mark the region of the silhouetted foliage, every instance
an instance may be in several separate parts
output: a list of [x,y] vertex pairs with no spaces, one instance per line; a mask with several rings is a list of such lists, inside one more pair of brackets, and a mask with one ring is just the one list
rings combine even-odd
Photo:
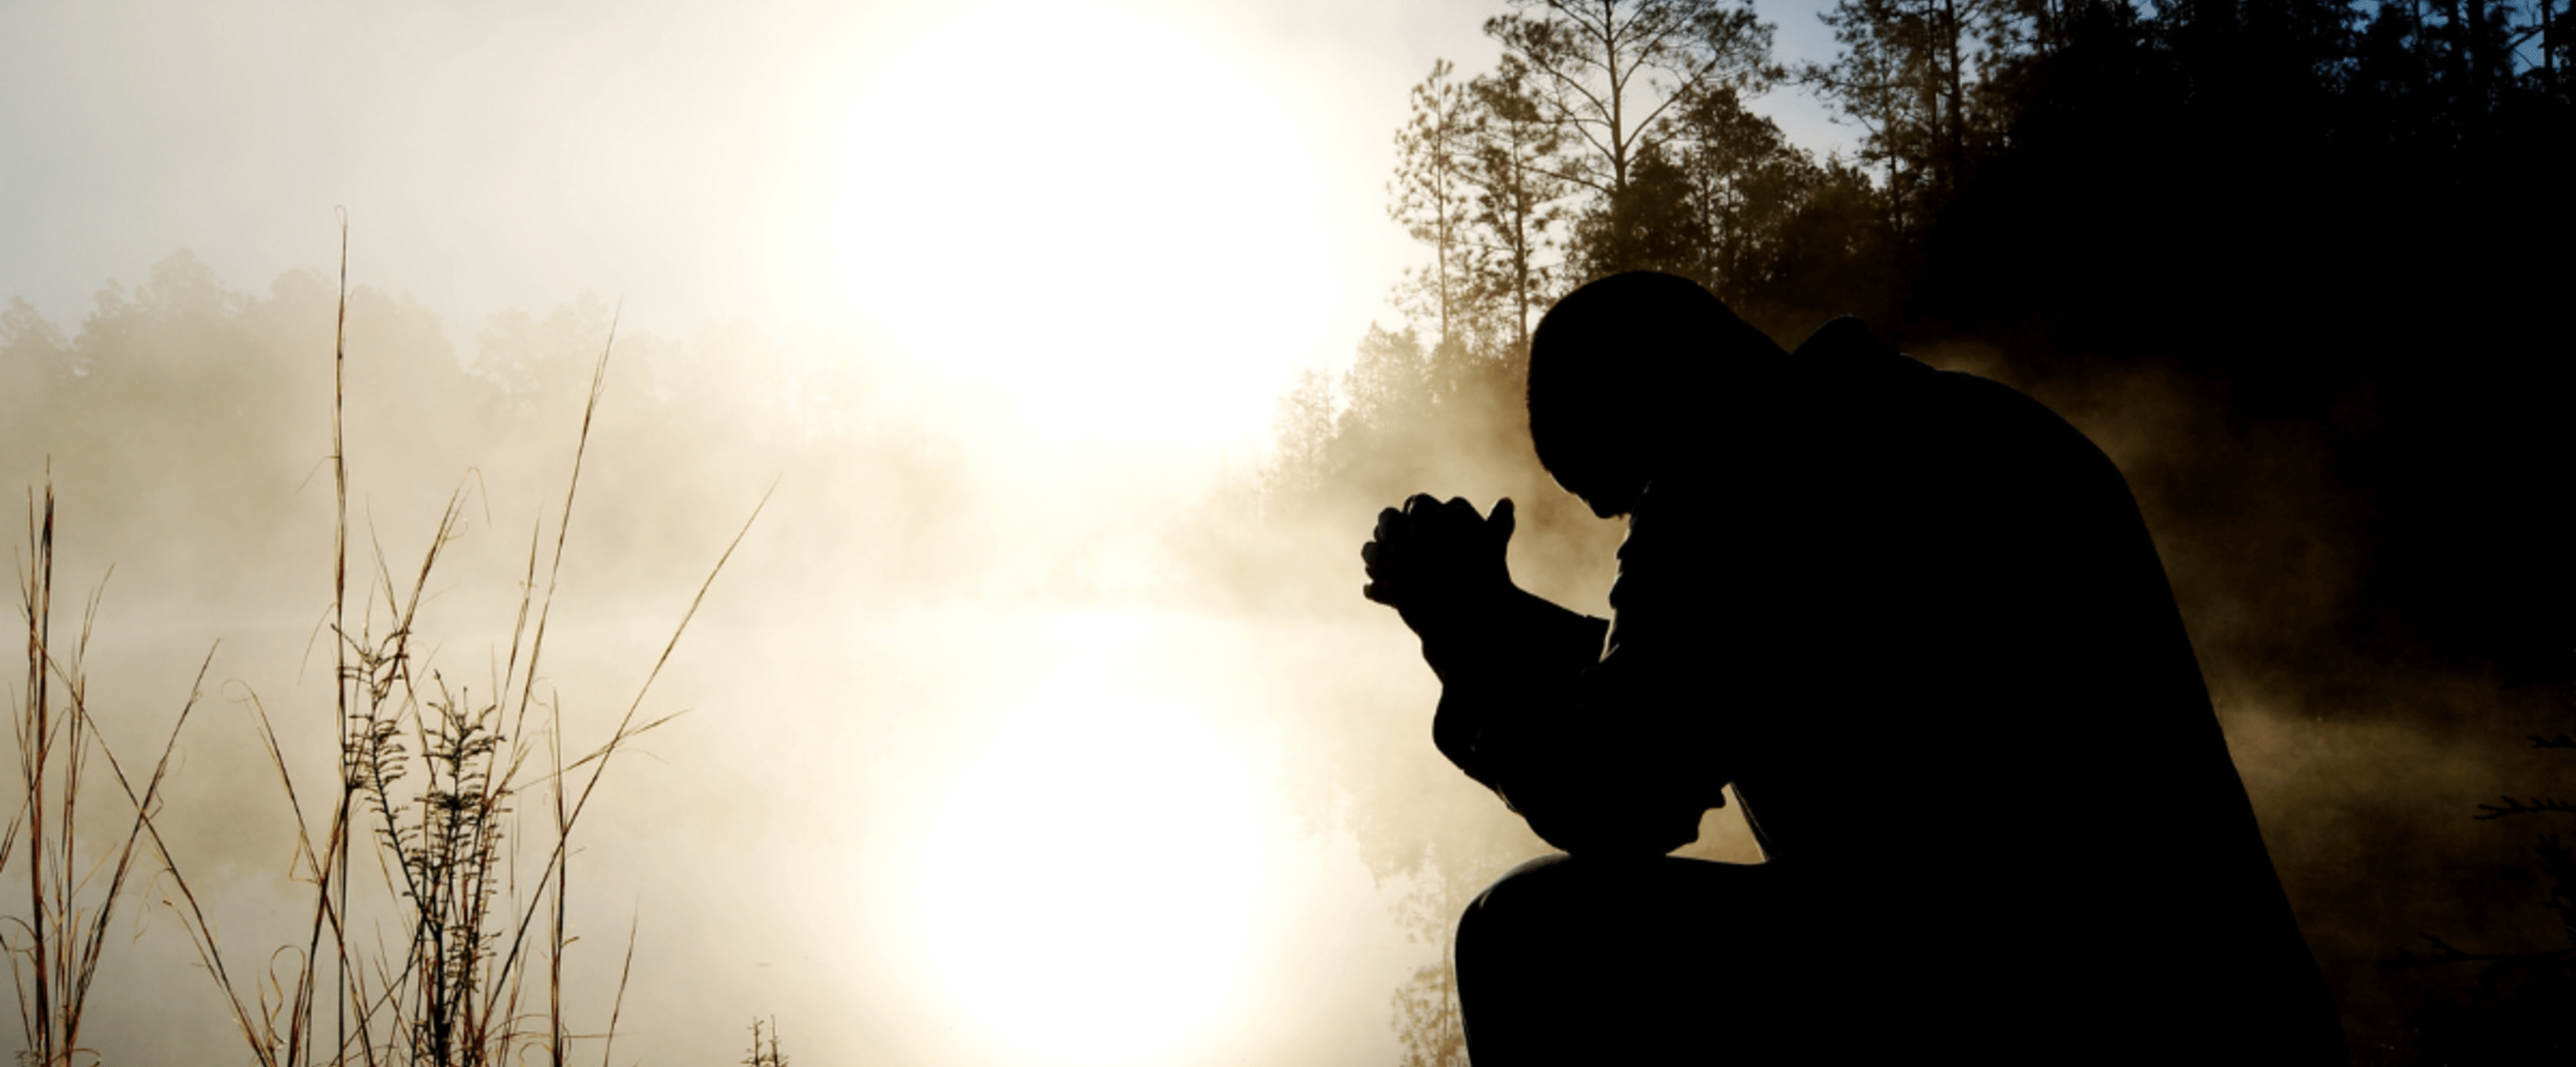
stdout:
[[741,1063],[745,1067],[788,1067],[790,1060],[782,1053],[776,1023],[770,1019],[766,1024],[766,1044],[764,1045],[764,1021],[756,1019],[750,1026],[752,1034],[749,1050]]
[[[2425,1005],[2416,1018],[2424,1057],[2434,1062],[2463,1065],[2565,1062],[2576,1053],[2576,1030],[2568,1022],[2576,1017],[2576,853],[2556,829],[2541,834],[2533,847],[2546,888],[2539,903],[2557,920],[2552,943],[2542,947],[2511,947],[2501,951],[2467,951],[2438,934],[2424,934],[2425,954],[2401,950],[2385,962],[2392,969],[2469,968],[2472,975],[2463,989]],[[2526,816],[2559,817],[2576,814],[2576,805],[2559,796],[2507,796],[2494,803],[2478,805],[2477,821],[2496,821]],[[2576,741],[2564,735],[2529,737],[2532,746],[2541,749],[2576,749]]]
[[1392,994],[1393,1024],[1403,1052],[1397,1067],[1464,1067],[1468,1064],[1463,1019],[1452,961],[1456,914],[1473,895],[1459,886],[1437,878],[1417,879],[1395,911],[1414,943],[1431,945],[1438,951],[1434,961],[1417,967],[1411,977]]
[[1468,172],[1482,117],[1467,87],[1451,78],[1454,68],[1444,60],[1437,63],[1428,79],[1413,90],[1411,119],[1397,136],[1398,172],[1389,187],[1389,216],[1406,227],[1408,235],[1431,246],[1433,261],[1399,286],[1397,300],[1409,315],[1436,325],[1438,339],[1473,334],[1479,301],[1473,290],[1483,256],[1482,246],[1468,238],[1476,193],[1475,176]]
[[[1524,311],[1607,271],[1649,267],[1694,277],[1787,344],[1833,313],[1856,312],[1908,348],[1967,342],[1996,348],[1997,370],[2034,385],[2126,367],[2169,367],[2251,421],[2290,419],[2319,429],[2331,477],[2386,523],[2362,553],[2380,608],[2349,619],[2347,638],[2418,648],[2455,661],[2522,662],[2562,647],[2576,630],[2549,617],[2575,588],[2563,553],[2543,551],[2540,495],[2569,452],[2548,401],[2566,387],[2569,343],[2545,310],[2567,299],[2570,208],[2552,161],[2576,128],[2558,0],[2392,5],[2326,0],[2144,6],[2106,0],[1848,0],[1827,15],[1846,52],[1799,73],[1864,131],[1860,160],[1814,159],[1741,101],[1773,73],[1766,28],[1737,7],[1617,2],[1518,5],[1486,26],[1506,51],[1495,72],[1461,85],[1445,62],[1417,93],[1396,210],[1435,253],[1404,306],[1439,363],[1488,370],[1451,378],[1439,405],[1504,412],[1514,403]],[[1441,465],[1439,434],[1407,460],[1417,471]],[[1364,414],[1332,427],[1372,433],[1387,420]],[[1471,378],[1497,394],[1482,400],[1455,391]],[[1475,164],[1497,151],[1520,162],[1508,169]],[[1340,447],[1344,468],[1378,448]],[[1337,450],[1296,445],[1303,462]]]
[[1506,48],[1505,75],[1524,85],[1535,114],[1565,133],[1557,173],[1592,196],[1580,213],[1587,234],[1578,244],[1587,277],[1631,269],[1654,269],[1689,239],[1670,232],[1678,199],[1672,173],[1673,142],[1684,137],[1692,104],[1713,93],[1762,85],[1775,74],[1768,60],[1772,27],[1755,19],[1751,6],[1712,0],[1516,0],[1510,13],[1490,19],[1483,29]]
[[[1343,515],[1333,563],[1373,509],[1417,490],[1517,498],[1524,550],[1571,560],[1605,536],[1582,511],[1549,511],[1558,495],[1532,461],[1519,411],[1525,344],[1512,323],[1594,276],[1627,267],[1665,270],[1698,280],[1786,346],[1834,314],[1855,313],[1904,350],[2009,380],[2078,420],[2108,419],[2133,436],[2112,446],[2154,528],[2214,686],[2287,684],[2320,716],[2416,716],[2437,734],[2458,724],[2387,690],[2395,676],[2491,683],[2548,676],[2576,644],[2576,566],[2559,517],[2576,427],[2564,414],[2576,349],[2564,327],[2576,217],[2562,172],[2576,122],[2565,0],[2187,0],[1843,0],[1824,16],[1842,48],[1831,60],[1782,71],[1750,10],[1720,4],[1526,1],[1487,21],[1503,58],[1443,104],[1475,160],[1507,130],[1528,183],[1513,200],[1492,168],[1457,167],[1469,208],[1448,231],[1449,328],[1407,304],[1411,329],[1373,330],[1347,377],[1312,374],[1284,409],[1265,500],[1276,515]],[[2347,1001],[2403,930],[2370,924],[2404,912],[2404,888],[2353,889],[2354,851],[2283,863],[2293,893],[2330,894],[2341,910],[2302,916]],[[1743,104],[1752,88],[1794,75],[1858,131],[1858,157],[1816,159]],[[2362,1062],[2403,1062],[2448,1040],[2390,1017],[2351,1020]],[[1366,846],[1394,872],[1425,862],[1455,878],[1494,859],[1392,840]],[[1656,54],[1608,47],[1640,26],[1670,30]],[[1524,205],[1504,226],[1483,204]],[[2527,969],[2497,967],[2495,982],[2527,982]]]

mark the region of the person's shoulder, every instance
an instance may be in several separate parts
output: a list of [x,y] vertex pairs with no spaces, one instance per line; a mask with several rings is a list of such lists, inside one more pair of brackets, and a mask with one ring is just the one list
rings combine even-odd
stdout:
[[2042,401],[2005,382],[1968,371],[1938,368],[1883,343],[1856,317],[1844,316],[1825,323],[1797,348],[1795,359],[1827,387],[1823,390],[1873,426],[1876,433],[1904,439],[1913,458],[1931,464],[1967,463],[1984,470],[2031,468],[2108,471],[2116,469],[2090,438]]
[[1846,315],[1830,320],[1811,333],[1792,353],[1791,362],[1798,372],[1826,383],[1839,392],[1874,383],[1899,386],[1917,384],[1918,377],[1931,369],[1880,341],[1861,319]]
[[1877,385],[1906,405],[1946,407],[2025,417],[2043,416],[2054,421],[2055,414],[2019,390],[2001,382],[1968,372],[1936,368],[1879,340],[1859,318],[1846,315],[1825,322],[1795,349],[1793,360],[1805,374],[1831,384],[1833,392],[1850,396],[1855,387]]
[[1963,370],[1930,368],[1927,364],[1923,391],[1924,399],[1955,421],[2027,440],[2053,440],[2065,445],[2081,445],[2090,451],[2093,443],[2067,420],[2043,402],[2008,383]]
[[1922,414],[1935,427],[1925,436],[1946,441],[1945,460],[1980,479],[2025,494],[2041,484],[2056,487],[2049,495],[2120,501],[2122,508],[2133,508],[2125,477],[2113,460],[2084,432],[2042,401],[2006,383],[1967,371],[1934,369],[1923,376]]
[[2021,390],[1998,380],[1964,370],[1934,368],[1924,365],[1921,388],[1926,397],[1937,404],[1990,418],[2002,418],[2038,426],[2065,426],[2064,420],[2045,404]]

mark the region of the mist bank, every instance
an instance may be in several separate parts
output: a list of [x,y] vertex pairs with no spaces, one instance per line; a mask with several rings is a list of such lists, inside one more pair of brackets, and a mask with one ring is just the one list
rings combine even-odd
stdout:
[[[120,759],[157,751],[193,688],[199,695],[157,823],[244,973],[292,966],[300,943],[295,813],[255,723],[268,715],[307,818],[333,778],[334,378],[345,401],[351,631],[384,636],[419,584],[414,673],[468,695],[501,685],[528,585],[554,589],[539,695],[562,719],[528,740],[578,753],[602,741],[650,677],[645,717],[679,716],[635,742],[601,788],[573,865],[568,1002],[583,1026],[604,1024],[621,983],[618,928],[633,920],[639,943],[620,1045],[696,1059],[737,1054],[745,1019],[778,1015],[790,1054],[900,1062],[1183,1062],[1253,1048],[1281,1063],[1378,1057],[1389,1044],[1384,997],[1424,952],[1389,912],[1404,891],[1359,860],[1331,755],[1348,748],[1411,756],[1382,770],[1429,782],[1437,754],[1413,744],[1318,743],[1318,732],[1411,738],[1428,730],[1427,676],[1405,654],[1339,662],[1352,630],[1226,603],[1188,548],[1232,521],[1201,457],[1171,463],[1119,443],[1033,441],[1001,401],[893,370],[862,352],[794,352],[747,326],[711,327],[684,339],[615,328],[606,301],[496,315],[465,339],[428,309],[358,286],[338,336],[338,287],[321,272],[292,272],[249,294],[182,252],[64,326],[13,303],[0,327],[0,475],[57,499],[58,582],[99,596],[86,658],[90,706]],[[192,967],[159,881],[123,904],[88,1034],[118,1062],[193,1062],[236,1041],[212,981]],[[1082,1040],[1034,1050],[1016,1033],[1054,988],[1026,977],[1055,975],[1097,1001]],[[1085,930],[1112,929],[1144,964],[1115,974],[1081,973]],[[1365,722],[1315,713],[1344,694],[1328,678],[1404,715]],[[700,603],[697,591],[738,534],[742,540]],[[593,420],[583,415],[601,355],[608,356]],[[1021,935],[996,956],[992,931]]]
[[[605,1011],[613,927],[637,916],[648,1048],[733,1056],[743,1017],[780,1013],[791,1051],[912,1062],[1048,1062],[966,1003],[978,967],[1060,973],[1042,945],[1006,965],[977,934],[925,939],[936,900],[974,897],[1003,930],[1073,928],[1135,900],[1162,901],[1177,919],[1127,918],[1140,939],[1223,927],[1230,957],[1159,948],[1160,969],[1097,986],[1149,991],[1166,971],[1220,967],[1233,994],[1120,1024],[1195,1036],[1153,1047],[1177,1061],[1209,1050],[1276,1049],[1277,1062],[1380,1057],[1447,1024],[1437,963],[1457,907],[1491,876],[1545,847],[1491,796],[1442,762],[1428,741],[1436,685],[1394,614],[1360,599],[1357,551],[1377,510],[1414,490],[1520,503],[1512,567],[1527,588],[1602,613],[1621,525],[1593,518],[1534,465],[1509,364],[1466,362],[1395,330],[1366,337],[1347,375],[1314,375],[1281,401],[1280,449],[1257,465],[1170,464],[1093,443],[1036,441],[989,397],[957,394],[856,351],[817,359],[741,326],[609,337],[616,309],[602,301],[495,316],[465,339],[428,310],[360,286],[349,296],[345,352],[353,588],[406,588],[451,500],[463,519],[419,618],[437,668],[461,685],[486,685],[541,526],[561,516],[591,370],[611,352],[567,539],[551,686],[571,739],[595,738],[632,697],[717,557],[763,506],[659,683],[653,711],[685,711],[607,784],[575,900],[596,951],[575,964],[583,1011]],[[2477,951],[2546,943],[2552,919],[2529,828],[2469,817],[2499,794],[2543,792],[2564,762],[2520,740],[2560,729],[2563,688],[2498,689],[2486,666],[2354,621],[2382,609],[2369,495],[2343,486],[2337,432],[2298,411],[2268,413],[2191,367],[1953,342],[1914,354],[2020,385],[2083,428],[2126,472],[2155,535],[2276,861],[2360,1044],[2391,1057],[2417,1025],[2476,1033],[2482,985],[2469,965],[2382,966],[2430,932]],[[13,304],[0,324],[0,476],[59,493],[63,582],[105,582],[90,665],[102,728],[120,752],[152,750],[211,647],[211,698],[190,730],[165,826],[241,944],[287,944],[292,834],[247,716],[253,697],[288,724],[287,759],[316,781],[330,775],[331,407],[336,286],[321,273],[291,272],[254,296],[182,253],[67,326]],[[100,1046],[149,1063],[224,1044],[221,1007],[155,932],[107,972]],[[1711,816],[1694,855],[1755,858],[1732,811]],[[1071,753],[1044,773],[1013,770],[1033,739]],[[143,1004],[193,1004],[195,1030],[145,1019]],[[1046,798],[992,799],[999,780],[1036,781]],[[2008,834],[2010,827],[1957,826],[1963,851]],[[1054,927],[1002,921],[1037,900]],[[1126,897],[1067,896],[1065,885],[1111,886]]]

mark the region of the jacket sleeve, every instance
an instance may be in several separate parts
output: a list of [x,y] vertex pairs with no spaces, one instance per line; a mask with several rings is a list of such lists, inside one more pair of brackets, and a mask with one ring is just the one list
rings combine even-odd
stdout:
[[1711,761],[1684,687],[1671,684],[1689,650],[1665,613],[1686,608],[1680,596],[1668,597],[1664,576],[1652,542],[1652,521],[1640,516],[1621,552],[1621,577],[1612,594],[1617,623],[1584,616],[1515,589],[1440,641],[1425,641],[1425,654],[1444,683],[1433,735],[1443,754],[1472,777],[1496,791],[1544,840],[1568,852],[1661,854],[1695,839],[1700,812],[1723,803],[1718,781],[1701,773]]
[[1521,777],[1520,753],[1507,743],[1525,722],[1542,718],[1576,696],[1583,673],[1600,663],[1609,622],[1573,612],[1529,593],[1514,590],[1453,632],[1424,641],[1424,655],[1444,685],[1434,724],[1434,742],[1446,757],[1477,781],[1501,791],[1505,780]]

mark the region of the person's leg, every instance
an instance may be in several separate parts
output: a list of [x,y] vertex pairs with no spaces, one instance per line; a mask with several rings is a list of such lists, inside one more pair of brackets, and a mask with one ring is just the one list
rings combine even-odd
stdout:
[[1605,862],[1554,855],[1523,864],[1488,888],[1461,916],[1455,960],[1471,1060],[1479,1067],[1531,1064],[1743,1062],[1777,1059],[1771,1048],[1798,1043],[1798,991],[1783,950],[1794,903],[1775,868],[1663,857]]

